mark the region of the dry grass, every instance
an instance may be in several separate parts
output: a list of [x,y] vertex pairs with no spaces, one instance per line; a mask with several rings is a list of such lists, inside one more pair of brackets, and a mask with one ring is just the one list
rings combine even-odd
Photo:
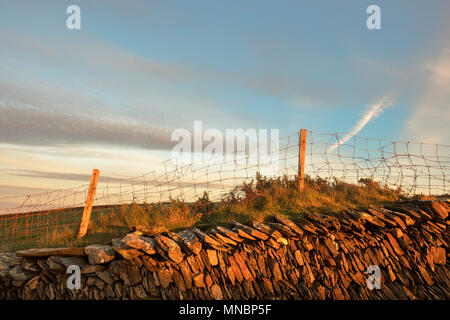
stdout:
[[306,178],[306,186],[304,191],[298,192],[298,180],[285,177],[277,179],[268,179],[258,175],[255,181],[240,187],[230,194],[227,200],[221,203],[207,215],[202,217],[200,223],[211,224],[227,223],[231,221],[248,222],[252,220],[270,220],[273,215],[280,214],[288,217],[301,215],[305,212],[325,212],[340,211],[353,208],[364,208],[372,204],[383,204],[398,201],[404,198],[400,190],[393,190],[379,185],[371,180],[361,180],[359,185],[344,183],[336,180],[328,181],[320,178],[316,179]]
[[364,208],[371,204],[385,204],[401,200],[405,198],[401,191],[382,186],[369,179],[362,179],[358,185],[345,183],[335,180],[313,179],[306,177],[306,186],[304,192],[299,192],[297,188],[298,182],[296,178],[283,177],[276,179],[270,179],[257,175],[256,180],[238,187],[219,203],[210,202],[206,193],[196,203],[187,203],[173,199],[170,203],[158,204],[130,204],[94,210],[87,235],[81,239],[76,238],[76,230],[67,228],[63,230],[53,231],[38,240],[31,243],[0,248],[1,251],[30,247],[59,246],[82,246],[93,243],[109,243],[111,239],[123,235],[134,225],[153,226],[163,226],[175,231],[194,226],[204,229],[214,226],[227,224],[232,221],[244,223],[254,220],[262,221],[271,219],[274,214],[281,214],[288,217],[301,215],[305,212],[334,212],[352,208]]

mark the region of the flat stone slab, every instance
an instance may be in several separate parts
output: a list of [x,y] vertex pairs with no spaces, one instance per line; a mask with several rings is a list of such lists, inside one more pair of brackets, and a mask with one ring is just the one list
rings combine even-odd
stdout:
[[0,276],[5,276],[8,274],[10,269],[15,266],[20,265],[20,260],[23,258],[17,257],[15,253],[0,253]]
[[150,237],[155,237],[163,233],[166,233],[170,231],[165,227],[163,226],[154,226],[148,227],[137,225],[138,226],[133,226],[131,229],[131,231],[137,231],[141,233],[145,236]]
[[30,279],[37,274],[35,273],[30,272],[22,269],[21,266],[16,266],[9,270],[8,276],[13,280],[18,281],[25,281]]
[[93,265],[106,263],[113,260],[115,257],[115,252],[111,246],[107,245],[102,245],[94,244],[89,246],[85,247],[85,252],[88,256],[89,263]]
[[85,252],[83,247],[75,247],[71,248],[52,248],[32,249],[28,249],[15,252],[18,257],[34,257],[36,258],[54,256],[84,256]]

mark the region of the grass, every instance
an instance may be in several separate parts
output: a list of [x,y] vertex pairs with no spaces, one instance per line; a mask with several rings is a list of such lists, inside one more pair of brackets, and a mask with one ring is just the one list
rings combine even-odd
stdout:
[[[76,236],[82,212],[82,208],[45,213],[46,221],[42,224],[29,223],[33,215],[25,217],[18,216],[14,221],[14,228],[0,220],[0,252],[9,251],[33,247],[82,246],[94,243],[109,243],[112,238],[120,237],[134,225],[151,226],[164,226],[171,230],[175,231],[194,226],[203,229],[236,221],[244,223],[254,220],[263,221],[271,220],[275,214],[281,214],[287,217],[301,216],[304,212],[336,212],[346,209],[361,209],[373,204],[381,205],[398,201],[406,198],[401,190],[394,190],[368,179],[361,179],[358,184],[351,184],[339,181],[305,177],[305,191],[299,192],[297,178],[282,177],[275,179],[267,178],[258,174],[255,180],[237,187],[220,202],[210,202],[207,192],[194,203],[188,203],[178,200],[172,200],[168,203],[144,204],[133,203],[117,206],[93,208],[88,234],[79,240]],[[31,225],[45,225],[47,230],[26,230]],[[16,235],[27,235],[29,238],[20,237]],[[16,241],[10,241],[15,236]]]

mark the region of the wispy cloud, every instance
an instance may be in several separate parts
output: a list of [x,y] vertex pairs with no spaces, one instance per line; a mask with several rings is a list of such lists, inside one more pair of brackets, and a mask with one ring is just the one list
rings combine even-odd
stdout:
[[408,78],[409,74],[408,70],[404,70],[399,68],[396,68],[392,66],[377,60],[365,58],[360,58],[356,60],[357,65],[361,66],[365,69],[372,73],[380,73],[389,77],[403,79]]
[[348,133],[339,141],[328,149],[328,152],[331,152],[340,145],[344,144],[346,142],[360,131],[371,121],[376,118],[385,110],[391,106],[395,103],[395,99],[389,95],[383,97],[375,102],[374,104],[370,105],[367,110],[362,117],[352,129],[349,133]]
[[[13,176],[39,178],[58,180],[64,180],[79,181],[85,183],[89,181],[91,176],[88,174],[75,173],[59,172],[54,172],[35,170],[9,170],[4,173]],[[120,181],[120,178],[113,177],[101,175],[100,177],[100,181]]]
[[407,122],[405,128],[405,135],[421,141],[434,143],[449,144],[450,138],[450,132],[448,128],[450,121],[450,47],[440,51],[438,56],[423,64],[423,70],[428,71],[428,77],[426,81],[423,85],[423,90],[419,93],[419,97],[414,109]]
[[85,115],[57,113],[34,108],[0,107],[0,141],[4,143],[38,145],[85,144],[103,144],[129,146],[160,150],[168,150],[174,145],[170,140],[170,129],[163,129],[131,119],[120,118],[116,120],[103,117],[90,117]]

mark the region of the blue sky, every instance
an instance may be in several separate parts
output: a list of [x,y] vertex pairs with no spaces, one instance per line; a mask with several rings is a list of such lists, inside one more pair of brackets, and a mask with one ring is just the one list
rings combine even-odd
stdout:
[[[449,1],[349,1],[59,1],[0,1],[0,149],[0,186],[36,185],[34,175],[14,175],[17,171],[85,173],[100,165],[104,173],[129,175],[143,173],[149,167],[168,157],[171,146],[170,133],[177,128],[192,129],[194,120],[202,120],[206,128],[279,128],[281,137],[302,128],[324,133],[349,132],[373,103],[388,95],[395,98],[395,103],[366,125],[357,135],[368,137],[449,143],[450,60],[449,25],[450,5]],[[67,5],[76,4],[81,7],[81,30],[68,30],[65,26]],[[380,5],[382,30],[366,29],[366,7],[372,4]],[[46,188],[72,183],[45,179],[36,184]]]

